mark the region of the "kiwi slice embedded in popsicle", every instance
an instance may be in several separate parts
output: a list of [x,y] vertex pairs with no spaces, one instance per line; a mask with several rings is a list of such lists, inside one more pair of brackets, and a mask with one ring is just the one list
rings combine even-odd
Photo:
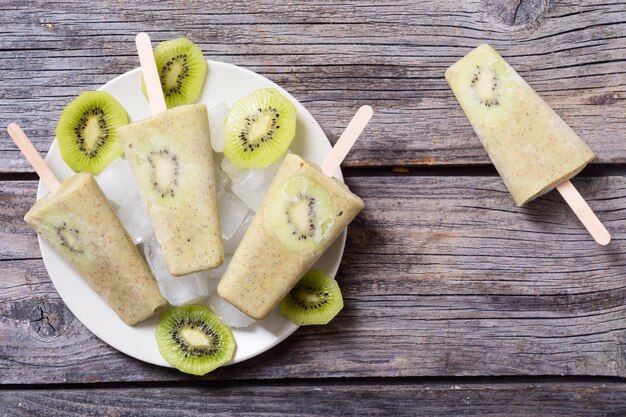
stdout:
[[78,221],[61,212],[51,209],[43,210],[44,215],[40,213],[29,215],[29,221],[38,226],[39,232],[45,240],[52,243],[58,252],[60,252],[65,258],[82,265],[87,264],[93,260],[93,256],[85,244],[84,239],[84,226]]
[[218,316],[207,306],[195,304],[171,309],[162,314],[156,332],[156,340],[161,355],[174,367],[183,372],[195,375],[203,375],[229,362],[233,357],[236,345],[232,331],[220,321]]
[[315,249],[323,247],[329,235],[335,220],[332,198],[326,189],[321,186],[315,179],[304,175],[298,175],[284,181],[279,187],[268,212],[269,222],[274,232],[281,242],[292,250]]
[[257,90],[252,94],[237,101],[233,106],[225,122],[224,135],[224,154],[233,164],[241,168],[260,168],[268,166],[280,158],[287,150],[295,135],[296,129],[296,107],[275,88],[265,88]]
[[117,127],[128,124],[128,115],[120,103],[109,93],[102,91],[90,91],[82,93],[64,108],[56,128],[56,134],[62,158],[74,171],[98,174],[111,162],[123,154],[123,150],[116,131]]
[[470,61],[466,61],[462,67],[457,64],[450,67],[446,72],[446,77],[463,109],[470,115],[480,114],[490,119],[508,117],[513,111],[511,100],[516,96],[519,85],[519,76],[509,71],[506,63],[489,45],[481,45],[476,50],[475,54],[469,57]]
[[[168,109],[179,105],[195,103],[200,95],[206,78],[207,64],[201,49],[190,40],[185,38],[178,38],[159,43],[155,49],[154,54],[165,102]],[[144,80],[142,75],[141,87],[144,97],[148,98]]]
[[300,280],[281,302],[280,310],[282,314],[288,317],[294,323],[300,325],[319,325],[326,324],[332,320],[339,312],[343,307],[343,298],[339,287],[336,281],[331,277],[322,272],[311,270]]

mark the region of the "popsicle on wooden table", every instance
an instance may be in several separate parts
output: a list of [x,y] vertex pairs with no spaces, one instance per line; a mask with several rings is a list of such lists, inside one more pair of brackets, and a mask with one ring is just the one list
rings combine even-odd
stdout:
[[609,234],[586,204],[580,205],[582,199],[568,180],[581,171],[594,157],[594,153],[558,115],[491,46],[485,44],[479,46],[446,70],[445,77],[484,147],[516,203],[519,207],[557,187],[598,243],[607,244],[610,239]]
[[218,267],[223,263],[224,255],[217,201],[217,184],[210,138],[207,109],[203,104],[185,105],[166,110],[149,38],[146,34],[138,34],[137,45],[152,110],[153,117],[118,128],[118,134],[143,201],[146,205],[158,244],[161,248],[166,265],[172,275],[179,276]]
[[25,216],[25,221],[57,252],[74,267],[91,286],[113,309],[123,321],[130,325],[136,324],[154,315],[163,309],[167,303],[160,293],[155,279],[145,261],[141,256],[104,195],[92,175],[85,173],[78,173],[60,183],[46,165],[19,126],[12,124],[8,127],[9,133],[38,173],[51,192],[35,203]]
[[363,106],[348,127],[321,168],[294,154],[287,155],[263,200],[261,205],[220,282],[218,292],[221,297],[251,317],[261,319],[266,317],[322,255],[339,235],[364,207],[363,201],[349,190],[347,186],[331,176],[371,117],[372,109],[368,106]]

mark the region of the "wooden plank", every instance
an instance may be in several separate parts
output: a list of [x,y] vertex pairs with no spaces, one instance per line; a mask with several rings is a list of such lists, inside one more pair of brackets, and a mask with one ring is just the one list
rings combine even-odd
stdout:
[[[395,177],[348,177],[348,185],[365,200],[366,208],[349,228],[349,237],[338,278],[345,298],[345,310],[328,326],[304,328],[272,350],[252,360],[216,371],[206,379],[369,377],[444,375],[589,375],[626,376],[626,331],[623,324],[626,316],[626,181],[624,177],[577,178],[573,181],[613,234],[613,241],[606,249],[595,244],[554,192],[521,209],[515,208],[498,177],[471,177],[395,176]],[[13,260],[34,257],[35,238],[18,220],[34,198],[34,182],[0,182],[0,230],[1,254],[0,301],[0,383],[29,383],[186,380],[186,375],[144,364],[116,352],[93,336],[72,316],[53,289],[41,260]],[[54,329],[42,324],[42,308]]]
[[534,415],[578,417],[583,416],[622,416],[626,414],[626,387],[619,383],[513,383],[499,384],[477,383],[433,383],[429,384],[401,383],[376,383],[348,385],[334,382],[317,381],[313,384],[269,384],[256,382],[233,385],[218,385],[207,387],[106,388],[25,390],[0,391],[0,407],[6,415],[39,415],[54,416],[79,415],[102,416],[122,415],[179,416],[215,415],[308,416],[423,416],[444,415],[524,417]]
[[37,182],[33,181],[21,181],[19,182],[0,182],[0,260],[12,259],[35,258],[41,258],[38,244],[33,233],[23,220],[24,216],[28,210],[36,202],[36,192]]
[[[0,75],[4,83],[0,99],[0,126],[16,120],[23,124],[41,152],[49,148],[62,107],[81,91],[97,87],[138,65],[132,38],[139,29],[150,32],[155,42],[182,35],[193,38],[210,58],[245,66],[270,78],[286,88],[312,112],[331,140],[335,141],[358,106],[368,103],[376,109],[376,116],[346,161],[347,166],[374,166],[450,164],[487,164],[488,159],[443,78],[446,67],[483,41],[492,43],[564,119],[595,149],[600,163],[626,163],[624,140],[626,105],[626,2],[609,3],[598,0],[581,2],[551,1],[526,1],[518,4],[509,0],[469,1],[444,0],[433,2],[393,1],[360,2],[258,1],[252,5],[221,0],[209,3],[162,1],[158,5],[103,1],[88,10],[78,0],[25,2],[13,0],[3,2],[0,20],[4,31],[0,41]],[[9,141],[0,146],[0,172],[24,172],[30,169],[19,161]]]

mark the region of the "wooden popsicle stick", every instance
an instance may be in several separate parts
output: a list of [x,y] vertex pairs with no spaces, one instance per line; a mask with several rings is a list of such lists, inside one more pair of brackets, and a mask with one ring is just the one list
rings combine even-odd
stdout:
[[136,46],[145,83],[151,109],[152,115],[156,115],[167,110],[166,104],[164,99],[159,76],[149,35],[146,33],[139,33],[136,37]]
[[47,187],[50,192],[55,192],[61,184],[54,174],[47,165],[19,125],[12,123],[8,125],[7,130],[10,136],[33,168]]
[[610,234],[594,213],[587,203],[574,186],[571,181],[567,180],[557,185],[556,188],[594,239],[599,245],[606,245],[610,242],[611,238]]
[[370,106],[366,105],[359,108],[359,109],[342,134],[324,161],[321,166],[322,171],[328,176],[332,176],[346,156],[370,120],[373,114],[373,110]]

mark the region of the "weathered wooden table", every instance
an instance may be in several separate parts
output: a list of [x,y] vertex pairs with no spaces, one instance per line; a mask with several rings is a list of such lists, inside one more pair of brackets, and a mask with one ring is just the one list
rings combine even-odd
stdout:
[[[0,4],[0,126],[16,121],[24,124],[40,151],[48,150],[61,109],[79,92],[95,88],[138,65],[132,37],[139,31],[148,31],[155,41],[186,35],[198,43],[207,57],[247,67],[282,85],[310,110],[333,143],[359,105],[371,104],[377,113],[344,165],[347,184],[366,201],[366,208],[351,227],[339,277],[345,297],[345,309],[329,326],[302,328],[273,350],[238,365],[226,367],[199,379],[140,362],[112,349],[89,332],[66,307],[48,278],[35,237],[21,218],[34,201],[37,179],[6,136],[0,143],[0,328],[0,415],[199,415],[206,412],[275,415],[626,415],[626,292],[626,2],[559,0],[385,1],[325,2],[303,1],[206,2],[34,1],[3,0]],[[446,67],[483,41],[491,43],[595,150],[598,159],[573,181],[614,235],[609,247],[596,246],[557,194],[551,193],[521,209],[515,207],[443,78]]]

